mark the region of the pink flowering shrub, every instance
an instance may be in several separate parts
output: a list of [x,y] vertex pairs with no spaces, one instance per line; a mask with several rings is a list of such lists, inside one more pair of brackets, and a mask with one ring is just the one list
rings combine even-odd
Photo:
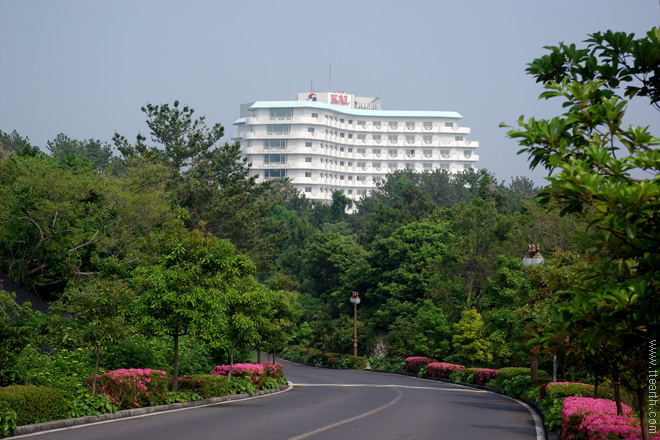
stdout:
[[436,362],[435,360],[425,357],[421,357],[417,356],[415,357],[409,357],[405,359],[405,372],[416,374],[418,374],[421,368],[426,366],[432,362]]
[[270,377],[280,382],[281,382],[284,376],[283,373],[283,368],[281,364],[272,362],[262,362],[261,364],[263,367],[265,376]]
[[481,368],[477,368],[473,370],[473,375],[474,383],[482,386],[494,379],[495,381],[498,370],[494,369]]
[[[623,405],[624,416],[617,416],[616,405],[614,401],[584,397],[568,397],[563,401],[562,418],[562,440],[576,440],[581,439],[590,440],[594,439],[631,440],[641,440],[641,429],[639,420],[635,418],[633,411],[629,406]],[[658,438],[657,435],[650,438]]]
[[[167,396],[167,386],[169,382],[166,372],[160,370],[144,369],[120,369],[97,375],[97,391],[101,394],[107,396],[113,404],[117,406],[121,409],[133,408],[163,403]],[[87,383],[90,387],[94,377],[87,378]]]
[[[257,384],[264,373],[264,364],[240,363],[233,364],[232,375],[234,375],[249,378],[253,384]],[[231,367],[230,365],[223,365],[217,366],[210,373],[214,375],[222,375],[227,376]]]
[[465,371],[467,367],[460,365],[441,362],[433,362],[428,364],[428,373],[429,377],[436,378],[449,378],[453,374],[459,372]]

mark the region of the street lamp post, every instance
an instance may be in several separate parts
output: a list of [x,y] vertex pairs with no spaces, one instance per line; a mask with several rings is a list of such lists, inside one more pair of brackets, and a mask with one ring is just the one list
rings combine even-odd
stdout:
[[351,296],[350,301],[354,306],[354,341],[353,346],[354,352],[354,356],[357,357],[357,346],[358,348],[357,339],[357,306],[360,302],[360,300],[358,292],[354,291],[353,291]]
[[[534,266],[543,263],[544,259],[540,252],[540,245],[529,244],[526,256],[523,259],[523,264],[527,267]],[[538,377],[538,354],[532,349],[530,360],[530,377],[535,381]]]

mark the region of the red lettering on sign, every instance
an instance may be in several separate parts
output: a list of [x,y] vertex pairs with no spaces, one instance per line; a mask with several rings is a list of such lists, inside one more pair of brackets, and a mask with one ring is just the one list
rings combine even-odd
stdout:
[[337,104],[348,105],[349,103],[348,95],[342,95],[332,94],[331,97],[331,104]]

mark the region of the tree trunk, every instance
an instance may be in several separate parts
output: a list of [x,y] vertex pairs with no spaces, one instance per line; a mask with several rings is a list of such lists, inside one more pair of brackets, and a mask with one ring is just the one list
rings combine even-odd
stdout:
[[530,359],[530,374],[532,381],[536,382],[538,378],[538,355],[534,353],[532,353],[532,355]]
[[173,375],[172,392],[177,392],[178,388],[178,382],[179,360],[179,335],[175,333],[174,338],[174,370]]
[[232,337],[231,343],[230,360],[230,367],[228,375],[228,381],[232,380],[231,379],[232,372],[233,368],[234,358],[235,338]]
[[620,389],[620,377],[618,369],[619,368],[615,368],[613,376],[613,380],[614,394],[618,416],[623,416],[623,411],[621,402]]
[[95,359],[94,372],[93,381],[92,392],[96,397],[97,393],[97,379],[99,360],[100,356],[101,348],[100,346],[97,346],[95,353]]
[[261,352],[260,348],[257,348],[257,363],[261,363]]
[[646,396],[645,389],[638,386],[636,392],[637,399],[639,408],[639,412],[640,422],[642,434],[642,440],[649,440],[649,423],[648,417]]
[[599,378],[595,376],[595,381],[593,398],[595,399],[598,398],[599,379]]

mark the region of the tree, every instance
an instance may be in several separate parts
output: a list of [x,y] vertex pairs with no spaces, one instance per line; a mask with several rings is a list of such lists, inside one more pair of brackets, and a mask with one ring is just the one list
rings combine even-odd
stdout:
[[16,383],[16,378],[19,374],[16,370],[16,364],[18,356],[31,341],[34,332],[32,319],[34,315],[29,303],[25,303],[20,306],[16,300],[16,294],[0,290],[0,386],[6,386]]
[[120,341],[127,335],[130,329],[126,317],[135,300],[135,293],[125,282],[115,280],[98,280],[68,288],[60,299],[54,303],[50,311],[63,337],[63,342],[70,341],[79,347],[88,348],[93,351],[95,360],[92,393],[96,396],[96,388],[99,360],[102,351],[108,344]]
[[254,271],[254,266],[248,258],[236,253],[235,247],[228,241],[217,238],[210,234],[197,230],[189,232],[180,224],[173,223],[162,231],[154,234],[152,248],[135,272],[133,283],[140,296],[138,302],[138,315],[144,328],[158,335],[172,335],[174,342],[174,367],[172,391],[177,391],[179,364],[179,337],[190,334],[200,336],[213,345],[218,343],[225,333],[230,317],[226,315],[229,307],[227,298],[240,291],[237,287]]
[[481,362],[486,363],[492,361],[492,355],[490,351],[491,344],[489,340],[484,337],[484,322],[481,316],[475,309],[462,311],[462,316],[458,323],[453,325],[454,331],[454,335],[452,340],[455,353],[462,358],[474,365],[475,362]]
[[527,71],[543,84],[542,98],[561,98],[565,113],[549,120],[519,119],[517,128],[509,131],[508,136],[519,141],[522,148],[519,152],[529,154],[532,168],[541,165],[553,173],[547,178],[549,185],[540,192],[541,201],[548,206],[557,207],[562,215],[573,213],[586,227],[579,239],[592,251],[594,262],[583,269],[572,285],[567,288],[570,298],[556,305],[554,319],[560,329],[579,328],[585,349],[596,349],[600,344],[611,343],[621,362],[613,372],[616,383],[619,379],[637,395],[643,438],[648,439],[648,424],[645,394],[648,383],[648,356],[645,346],[660,334],[660,319],[656,312],[660,291],[660,217],[658,213],[660,205],[660,149],[660,140],[649,132],[648,127],[624,126],[625,113],[630,100],[646,96],[655,110],[660,110],[660,28],[654,28],[641,38],[626,33],[609,31],[590,35],[585,49],[563,44],[548,48],[551,53],[531,62]]
[[44,292],[61,291],[69,280],[88,277],[98,273],[110,258],[115,264],[133,251],[139,239],[154,227],[172,216],[168,206],[163,203],[162,166],[139,164],[128,169],[122,178],[100,174],[92,164],[73,155],[62,161],[43,155],[38,157],[24,157],[13,154],[0,162],[0,268],[26,287]]
[[36,146],[31,145],[28,137],[23,138],[16,130],[13,130],[11,134],[0,131],[0,160],[3,160],[3,154],[11,153],[12,152],[20,156],[27,156],[34,157],[41,153],[40,149]]
[[256,184],[256,176],[249,176],[250,165],[246,157],[242,157],[239,143],[219,143],[224,134],[224,128],[219,122],[208,128],[204,115],[195,119],[195,110],[186,105],[181,108],[179,101],[175,101],[172,106],[168,104],[158,105],[147,104],[142,110],[147,118],[146,123],[150,130],[150,141],[156,145],[148,145],[146,137],[138,134],[134,145],[117,132],[112,140],[126,162],[138,157],[153,163],[166,164],[173,172],[167,182],[172,205],[186,208],[190,214],[187,222],[190,229],[202,227],[218,237],[229,239],[241,251],[246,253],[260,266],[269,266],[267,251],[271,244],[267,239],[269,231],[262,228],[259,221],[272,207],[270,200],[263,195],[269,184]]
[[76,156],[87,159],[96,165],[99,169],[106,170],[113,161],[113,156],[112,147],[107,143],[92,139],[82,141],[71,139],[63,133],[59,133],[54,140],[47,142],[47,148],[53,157],[60,160],[67,156]]

